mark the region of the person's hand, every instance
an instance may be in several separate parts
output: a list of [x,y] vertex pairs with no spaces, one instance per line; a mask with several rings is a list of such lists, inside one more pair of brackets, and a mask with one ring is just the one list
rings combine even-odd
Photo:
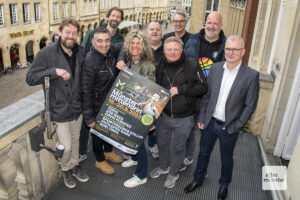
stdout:
[[119,70],[124,71],[128,70],[127,69],[126,63],[122,60],[121,60],[117,62],[116,66]]
[[172,97],[178,94],[178,90],[177,87],[173,87],[170,89],[171,97]]
[[70,79],[70,74],[67,70],[58,68],[56,68],[56,72],[57,76],[58,76],[62,77],[65,81]]
[[149,130],[149,131],[153,131],[156,127],[153,125]]
[[95,122],[92,123],[87,125],[89,128],[94,128],[95,126]]
[[200,130],[203,130],[204,128],[204,124],[202,123],[198,123],[198,126]]

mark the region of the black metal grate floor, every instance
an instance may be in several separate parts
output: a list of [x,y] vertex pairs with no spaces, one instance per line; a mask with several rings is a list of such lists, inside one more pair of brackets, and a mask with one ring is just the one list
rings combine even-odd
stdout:
[[[109,175],[103,174],[100,170],[95,167],[95,159],[92,153],[89,152],[88,159],[83,162],[82,166],[85,171],[89,175],[90,179],[87,183],[83,183],[77,182],[76,188],[72,189],[67,188],[62,181],[48,193],[44,199],[51,200],[117,200],[121,199],[130,200],[200,200],[204,200],[217,199],[218,183],[221,168],[218,141],[211,157],[208,172],[209,177],[204,183],[202,187],[189,194],[185,194],[183,190],[186,185],[192,180],[194,170],[196,166],[196,160],[200,146],[196,145],[195,157],[193,164],[181,173],[175,187],[171,189],[167,189],[163,187],[166,175],[160,177],[155,179],[148,178],[147,183],[135,188],[128,189],[123,186],[123,182],[130,178],[134,172],[135,167],[127,168],[122,168],[120,164],[112,164],[116,171],[115,175]],[[261,180],[262,166],[257,138],[251,134],[241,133],[235,149],[233,179],[229,189],[227,200],[268,200],[272,199],[269,193],[262,190]],[[158,165],[158,160],[154,160],[149,153],[149,171]],[[198,145],[199,143],[199,134],[197,134],[196,140]]]

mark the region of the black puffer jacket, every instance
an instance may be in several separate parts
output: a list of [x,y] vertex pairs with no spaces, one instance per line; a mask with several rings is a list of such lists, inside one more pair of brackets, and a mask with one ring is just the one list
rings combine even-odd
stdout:
[[87,54],[84,61],[82,68],[81,80],[82,96],[82,111],[84,119],[87,125],[92,123],[96,121],[96,114],[100,109],[106,97],[110,90],[113,83],[119,72],[119,71],[116,67],[116,63],[120,60],[125,60],[125,54],[121,46],[111,45],[110,49],[106,56],[100,53],[92,47],[92,48]]
[[173,86],[178,88],[178,94],[172,97],[166,106],[163,112],[165,112],[168,116],[178,118],[186,117],[195,114],[196,97],[199,97],[205,94],[208,90],[205,76],[204,75],[199,66],[198,62],[191,58],[187,58],[183,53],[181,58],[177,61],[172,63],[168,62],[165,56],[162,60],[158,65],[156,69],[156,82],[167,89],[169,89]]

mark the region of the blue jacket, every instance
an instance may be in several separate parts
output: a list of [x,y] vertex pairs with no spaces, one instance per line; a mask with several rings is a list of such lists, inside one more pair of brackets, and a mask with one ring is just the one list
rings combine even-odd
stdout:
[[[200,34],[205,31],[204,30],[203,28],[199,33],[194,34],[190,34],[190,35],[189,39],[185,45],[184,51],[187,57],[191,57],[197,60],[198,62],[199,58],[199,51],[201,44]],[[223,61],[225,60],[224,51],[225,44],[226,40],[226,36],[225,36],[223,31],[221,29],[220,35],[223,39],[222,40],[222,44],[221,44],[217,55],[216,56],[216,62]]]

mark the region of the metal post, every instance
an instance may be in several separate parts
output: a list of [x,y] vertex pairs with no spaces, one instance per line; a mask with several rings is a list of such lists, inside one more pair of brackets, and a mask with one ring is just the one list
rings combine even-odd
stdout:
[[46,106],[45,116],[47,132],[47,138],[50,139],[52,138],[51,127],[50,109],[49,94],[50,96],[50,84],[49,77],[45,77],[45,105],[46,103],[45,108]]

